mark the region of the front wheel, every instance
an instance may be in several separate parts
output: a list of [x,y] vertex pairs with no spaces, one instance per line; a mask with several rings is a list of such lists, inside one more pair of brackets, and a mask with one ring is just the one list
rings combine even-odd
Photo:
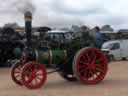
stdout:
[[40,64],[36,62],[28,62],[28,63],[24,65],[21,71],[21,80],[23,84],[24,85],[28,88],[31,89],[35,89],[40,87],[45,83],[46,79],[46,69],[44,65],[42,64]]

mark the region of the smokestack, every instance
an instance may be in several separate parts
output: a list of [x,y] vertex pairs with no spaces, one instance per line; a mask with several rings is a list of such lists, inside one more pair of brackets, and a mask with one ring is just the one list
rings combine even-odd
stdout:
[[27,41],[27,45],[28,47],[32,47],[31,37],[33,36],[31,35],[32,29],[32,13],[30,11],[26,11],[24,15],[25,23],[25,29]]

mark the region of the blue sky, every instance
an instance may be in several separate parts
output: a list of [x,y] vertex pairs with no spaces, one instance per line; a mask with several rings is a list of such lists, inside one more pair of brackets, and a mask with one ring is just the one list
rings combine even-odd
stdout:
[[116,29],[123,28],[128,28],[128,5],[127,7],[128,1],[126,0],[5,0],[2,2],[3,0],[1,0],[0,9],[0,25],[2,25],[8,22],[16,22],[20,24],[20,25],[24,25],[23,15],[20,9],[24,9],[28,7],[25,2],[28,2],[33,5],[29,7],[32,7],[34,10],[34,14],[33,19],[34,17],[33,24],[35,26],[41,26],[45,25],[55,27],[65,27],[73,25],[71,24],[78,25],[87,25],[91,27],[96,26],[96,25],[101,26],[105,24],[109,24]]

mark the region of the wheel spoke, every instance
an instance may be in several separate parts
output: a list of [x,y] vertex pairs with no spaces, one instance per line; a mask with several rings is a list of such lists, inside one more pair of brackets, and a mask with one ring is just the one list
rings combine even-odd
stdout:
[[42,79],[37,76],[36,78],[41,81]]
[[98,75],[96,70],[93,70],[93,72],[97,77]]
[[34,78],[31,76],[30,77],[27,81],[27,83],[31,83],[32,82]]
[[96,71],[95,74],[97,77],[99,76]]
[[88,68],[87,67],[84,69],[79,70],[81,74],[82,73],[84,72],[87,71]]
[[89,71],[88,69],[87,76],[87,80],[88,80],[90,76]]
[[87,65],[89,64],[83,61],[80,61],[81,64]]
[[38,84],[37,78],[34,79],[36,84]]
[[92,63],[95,63],[96,60],[96,56],[94,56],[92,60]]
[[32,67],[30,67],[29,70],[31,73],[33,71]]
[[89,70],[90,75],[94,75],[93,74],[92,70]]
[[90,61],[90,58],[87,52],[86,54],[86,58],[87,56],[88,61]]
[[96,63],[97,62],[101,62],[102,60],[102,58],[98,58],[100,59],[96,59],[95,62]]
[[98,68],[95,69],[97,70],[95,71],[102,72],[102,69]]
[[20,74],[19,74],[14,77],[16,78],[20,77]]
[[93,76],[93,72],[90,70],[88,70],[88,76],[86,77],[91,78]]
[[31,83],[28,83],[28,85],[33,86],[33,82],[29,82]]
[[81,70],[78,72],[82,73],[86,71],[87,70],[82,69],[84,70]]
[[95,64],[96,66],[96,68],[102,68],[102,65],[100,64]]
[[86,60],[85,55],[82,56],[83,60]]
[[87,72],[88,71],[84,72],[84,76],[82,77],[87,78]]
[[21,72],[19,71],[15,71],[15,75],[17,72],[17,74]]
[[88,66],[82,65],[77,67],[79,67],[79,69],[87,68],[86,67]]

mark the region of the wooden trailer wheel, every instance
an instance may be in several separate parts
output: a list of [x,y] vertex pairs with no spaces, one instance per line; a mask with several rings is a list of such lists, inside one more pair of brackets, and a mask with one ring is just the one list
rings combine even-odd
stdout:
[[44,65],[42,64],[40,64],[36,62],[27,62],[29,63],[25,64],[25,67],[24,65],[21,71],[21,78],[22,82],[27,88],[31,89],[35,89],[40,87],[45,83],[46,79],[46,69]]
[[11,77],[14,82],[19,85],[22,85],[20,75],[21,70],[22,66],[20,61],[18,61],[12,66],[11,71]]
[[107,61],[105,56],[99,49],[95,48],[84,48],[82,49],[78,52],[74,58],[73,63],[73,71],[76,76],[78,80],[82,81],[83,83],[94,84],[95,84],[103,80],[107,72]]

